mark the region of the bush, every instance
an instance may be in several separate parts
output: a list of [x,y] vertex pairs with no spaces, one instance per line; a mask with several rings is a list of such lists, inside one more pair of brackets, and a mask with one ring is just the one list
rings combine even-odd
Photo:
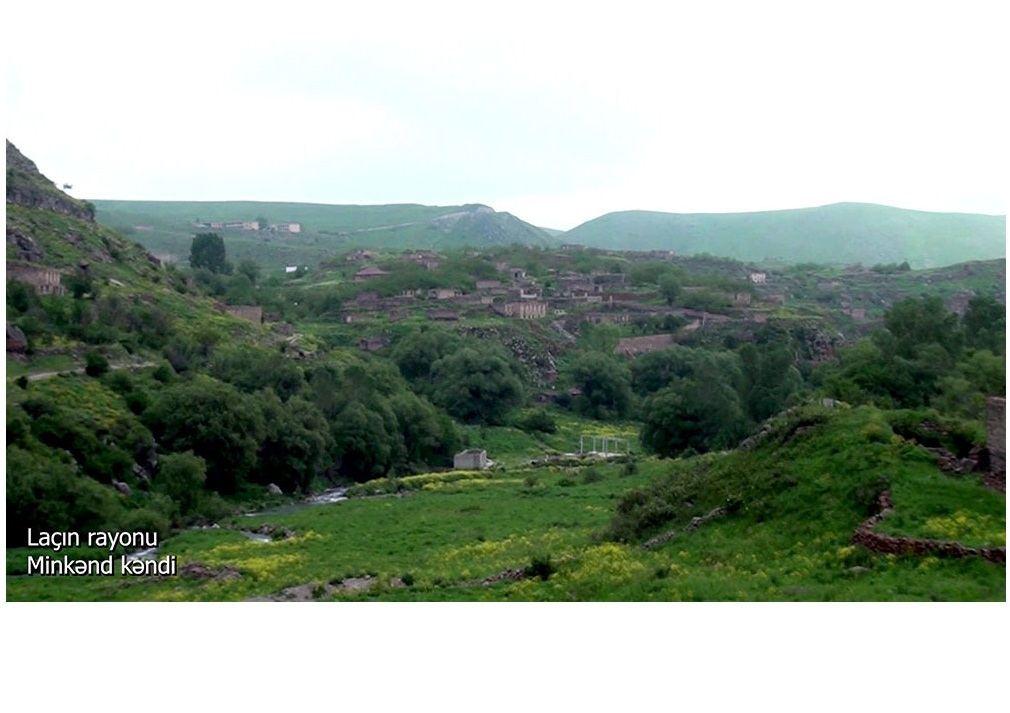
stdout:
[[516,425],[519,429],[529,433],[537,432],[554,434],[557,430],[557,424],[553,417],[545,410],[539,409],[529,413],[517,420]]
[[99,351],[91,351],[87,353],[85,360],[85,374],[96,378],[105,375],[109,370],[109,362]]
[[584,484],[589,484],[601,481],[603,477],[602,473],[594,467],[590,467],[585,469],[582,476],[582,480]]
[[549,555],[536,555],[532,557],[529,565],[525,568],[524,572],[527,577],[536,577],[545,581],[557,570]]

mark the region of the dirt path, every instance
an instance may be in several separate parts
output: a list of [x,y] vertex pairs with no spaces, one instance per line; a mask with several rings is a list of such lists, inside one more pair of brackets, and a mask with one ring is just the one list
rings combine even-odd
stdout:
[[[43,380],[62,375],[82,374],[86,372],[84,367],[78,367],[71,369],[31,373],[27,375],[28,382]],[[117,364],[110,365],[109,370],[118,370],[127,369],[132,370],[157,366],[152,362],[143,362],[141,363]]]

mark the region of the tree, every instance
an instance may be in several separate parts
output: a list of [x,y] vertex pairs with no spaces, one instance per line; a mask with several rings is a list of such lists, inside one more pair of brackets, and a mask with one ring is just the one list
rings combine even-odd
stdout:
[[177,504],[180,514],[185,515],[197,507],[206,478],[206,465],[203,459],[188,451],[184,453],[172,453],[162,456],[159,460],[158,471],[154,479],[154,489],[167,495]]
[[781,411],[786,405],[790,397],[802,387],[802,376],[793,363],[794,357],[787,345],[779,343],[762,345],[760,349],[752,344],[746,344],[740,349],[743,377],[741,396],[742,405],[752,420],[760,422]]
[[497,424],[503,423],[506,414],[521,403],[523,392],[521,383],[507,359],[496,350],[466,347],[440,359],[433,364],[431,369],[432,391],[432,400],[454,416],[464,421]]
[[430,328],[421,330],[414,330],[395,343],[391,351],[391,357],[404,377],[412,382],[429,380],[432,364],[456,350],[459,344],[459,336],[442,329]]
[[423,466],[442,465],[450,463],[452,454],[458,450],[460,442],[456,427],[450,418],[436,409],[431,403],[409,391],[405,390],[396,394],[389,399],[389,404],[397,420],[404,450],[402,466],[409,470],[417,469]]
[[89,376],[96,377],[100,377],[109,371],[110,366],[108,361],[99,351],[90,351],[86,354],[85,361],[85,371]]
[[238,266],[238,272],[247,277],[251,284],[256,284],[261,274],[261,269],[258,263],[250,259],[245,259],[240,262]]
[[191,451],[206,462],[208,487],[222,493],[233,493],[251,471],[256,462],[256,453],[264,432],[263,417],[256,401],[229,385],[205,375],[199,375],[191,379],[169,385],[160,392],[144,414],[144,422],[156,435],[160,444],[169,451]]
[[1005,307],[989,296],[976,296],[970,300],[962,321],[966,344],[974,349],[985,349],[995,354],[1002,354],[1004,350],[1005,338],[1005,326],[1006,312]]
[[392,466],[394,438],[387,428],[381,415],[356,401],[347,405],[332,421],[333,449],[336,471],[340,476],[360,482],[386,475]]
[[190,256],[190,264],[193,269],[204,268],[215,274],[226,274],[231,272],[231,267],[227,261],[224,241],[220,236],[214,233],[202,233],[195,236],[192,242]]
[[244,274],[240,273],[231,277],[228,281],[225,295],[225,299],[228,304],[237,305],[247,305],[255,302],[255,294],[253,284],[249,278]]
[[264,436],[259,445],[254,476],[257,481],[264,484],[274,483],[287,492],[297,490],[307,492],[313,479],[321,470],[328,451],[332,445],[328,424],[319,409],[313,404],[301,398],[292,398],[285,404],[271,391],[264,391],[259,396],[260,406],[263,410],[265,429]]
[[568,381],[582,392],[574,400],[575,410],[588,417],[601,419],[626,416],[630,408],[632,398],[629,369],[625,362],[607,354],[593,352],[579,355],[570,364],[567,370]]
[[675,456],[689,448],[700,452],[734,446],[745,433],[745,420],[736,392],[726,384],[709,380],[697,380],[692,378],[683,380],[658,392],[646,401],[643,409],[644,417],[641,439],[645,447],[662,456]]
[[669,272],[660,276],[658,283],[660,293],[669,305],[673,305],[681,294],[682,290],[682,284],[680,279],[675,273]]
[[912,357],[919,346],[931,343],[938,344],[951,354],[956,354],[960,347],[960,335],[956,316],[947,311],[941,299],[935,296],[926,296],[919,298],[909,298],[896,303],[885,315],[885,327],[896,339],[896,352],[903,357]]

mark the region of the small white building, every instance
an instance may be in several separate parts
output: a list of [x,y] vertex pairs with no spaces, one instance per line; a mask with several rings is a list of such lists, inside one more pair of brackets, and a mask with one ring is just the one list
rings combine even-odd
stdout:
[[481,449],[469,449],[460,452],[454,455],[454,469],[467,470],[480,470],[490,467],[493,463],[487,457],[486,451]]
[[764,272],[754,272],[749,275],[750,281],[754,284],[765,284],[767,279],[767,274]]

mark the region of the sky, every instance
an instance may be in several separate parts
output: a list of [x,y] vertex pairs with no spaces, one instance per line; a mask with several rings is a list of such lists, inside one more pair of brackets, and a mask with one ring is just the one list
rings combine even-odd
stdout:
[[548,3],[325,3],[204,3],[18,3],[5,11],[5,135],[57,183],[70,182],[77,197],[160,200],[266,200],[332,203],[484,203],[545,227],[567,229],[609,211],[733,212],[863,201],[927,210],[1006,213],[1008,117],[1004,10],[999,2],[846,2]]

